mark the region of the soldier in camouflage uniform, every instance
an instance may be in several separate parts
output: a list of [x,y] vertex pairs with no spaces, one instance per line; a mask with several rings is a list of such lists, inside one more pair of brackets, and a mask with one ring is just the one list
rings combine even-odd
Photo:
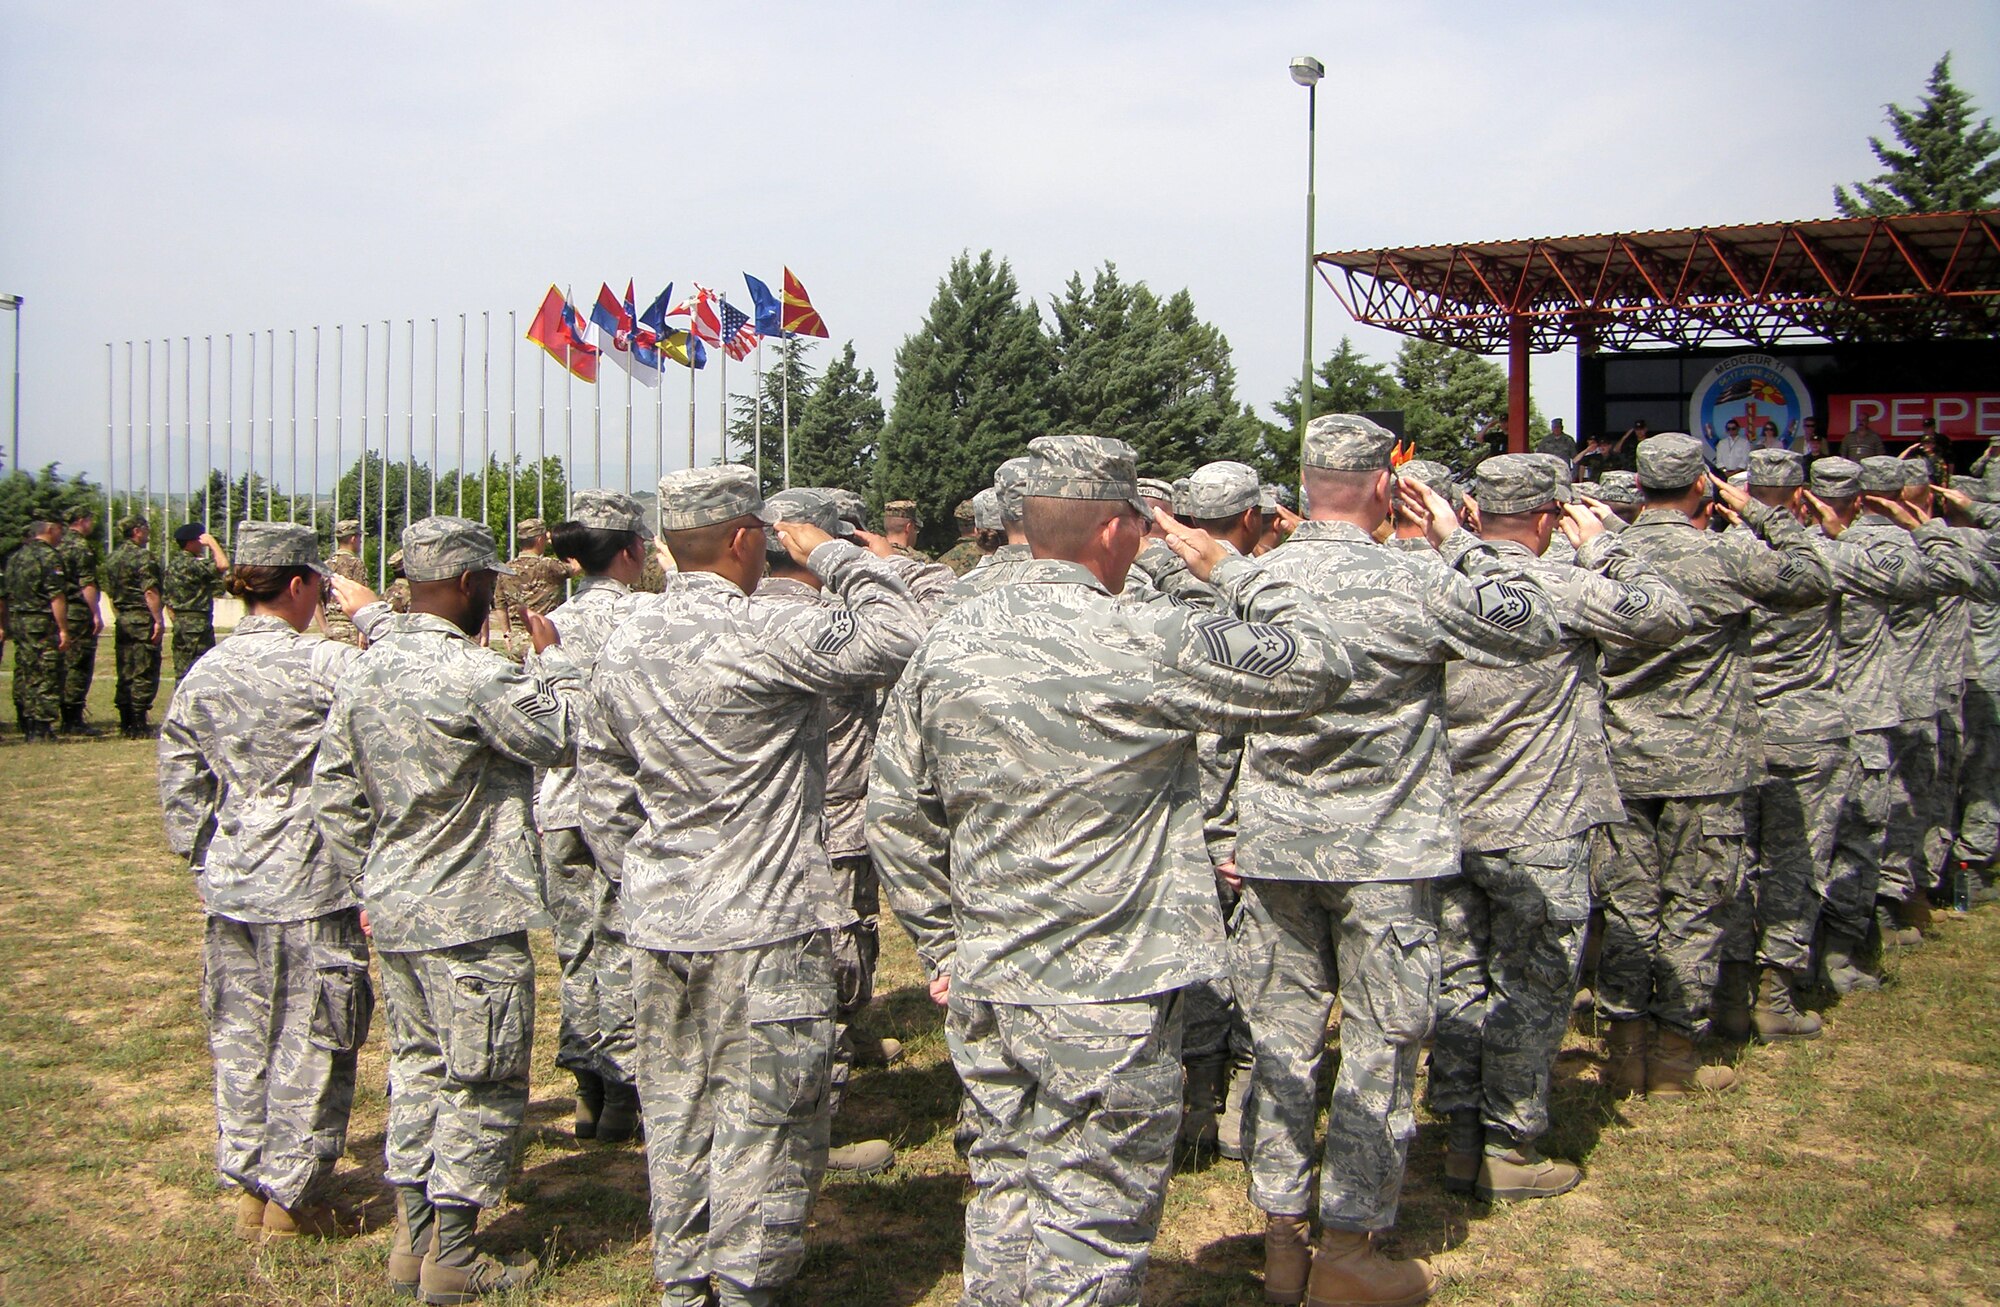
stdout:
[[[358,897],[315,830],[311,772],[336,684],[360,651],[305,634],[320,601],[322,578],[313,532],[303,525],[245,521],[237,530],[238,564],[230,586],[247,604],[235,633],[178,682],[162,725],[158,748],[158,785],[168,845],[189,864],[206,918],[202,1002],[215,1069],[216,1165],[224,1179],[240,1190],[236,1229],[243,1237],[340,1234],[342,1220],[326,1200],[326,1185],[344,1149],[355,1084],[357,1051],[366,1038],[374,1003]],[[390,616],[364,586],[341,579],[341,595],[371,627]]]
[[[365,567],[359,553],[362,525],[358,519],[342,519],[334,525],[334,552],[324,563],[330,574],[360,583],[366,580]],[[327,603],[321,616],[327,637],[338,642],[360,647],[362,640],[361,633],[337,601]]]
[[[1262,563],[1267,574],[1299,584],[1339,627],[1354,663],[1354,684],[1325,710],[1296,727],[1248,737],[1236,795],[1239,820],[1236,861],[1244,886],[1232,946],[1232,984],[1251,1028],[1256,1058],[1246,1132],[1251,1202],[1267,1214],[1265,1294],[1274,1303],[1305,1297],[1418,1302],[1429,1293],[1431,1274],[1421,1262],[1391,1262],[1373,1251],[1369,1235],[1394,1225],[1414,1120],[1413,1095],[1420,1045],[1431,1031],[1439,989],[1437,879],[1458,873],[1460,861],[1442,708],[1445,664],[1458,659],[1511,667],[1548,653],[1559,633],[1547,596],[1518,560],[1503,557],[1459,526],[1446,500],[1413,479],[1398,484],[1390,466],[1394,435],[1362,416],[1314,417],[1302,439],[1303,478],[1310,516]],[[1317,1075],[1329,1046],[1327,1023],[1337,995],[1341,1003],[1340,1056],[1317,1188],[1323,1230],[1308,1286],[1308,1222],[1313,1206]],[[1426,529],[1428,557],[1376,543],[1397,503]]]
[[118,525],[122,541],[106,564],[106,583],[113,607],[118,679],[114,698],[121,717],[121,735],[126,739],[152,737],[147,717],[158,691],[162,641],[165,631],[161,565],[148,547],[149,527],[145,518],[134,515],[124,518]]
[[1622,524],[1629,525],[1637,518],[1643,504],[1635,473],[1627,470],[1609,469],[1600,476],[1598,499],[1609,507]]
[[1029,460],[1023,456],[1005,460],[995,472],[993,487],[1006,543],[999,546],[960,580],[947,597],[946,607],[1008,581],[1014,568],[1030,560],[1031,555],[1021,523],[1023,496],[1020,488]]
[[954,519],[959,531],[959,538],[952,548],[939,558],[938,562],[951,569],[954,574],[960,576],[969,571],[982,555],[977,542],[973,503],[968,499],[961,502],[954,511]]
[[62,527],[51,521],[35,521],[7,562],[0,606],[0,637],[15,641],[13,701],[24,741],[53,740],[61,712],[62,660],[70,645],[64,570],[56,549]]
[[508,564],[511,574],[500,583],[495,604],[501,638],[496,649],[517,662],[529,651],[529,632],[517,621],[517,610],[523,607],[543,616],[552,611],[564,598],[572,572],[570,565],[549,552],[550,533],[542,519],[532,518],[520,522],[516,531],[521,550]]
[[[1968,606],[1967,678],[1964,705],[1965,738],[1957,805],[1957,825],[1949,860],[1954,871],[1972,878],[1970,894],[1978,902],[1994,899],[1993,870],[2000,857],[2000,603],[1975,595]],[[1994,551],[2000,544],[2000,482],[2000,462],[1989,462],[1983,477],[1961,479],[1957,485],[1972,501],[1964,510],[1972,523],[1986,530],[1982,546],[1988,564],[2000,562]]]
[[[556,950],[561,969],[561,1016],[555,1063],[571,1071],[578,1083],[574,1120],[577,1137],[615,1144],[633,1138],[639,1124],[630,947],[625,938],[616,881],[607,876],[584,838],[574,767],[554,767],[544,772],[536,812],[544,849],[543,899],[553,919]],[[632,608],[631,594],[652,551],[653,533],[637,500],[612,490],[583,490],[574,494],[570,517],[550,533],[555,557],[578,565],[582,577],[573,595],[550,613],[564,655],[586,681],[606,636]],[[587,700],[578,719],[579,737],[592,726]]]
[[98,642],[103,623],[99,587],[100,564],[94,529],[94,516],[88,508],[79,506],[69,514],[69,524],[56,551],[63,564],[70,645],[63,658],[62,727],[63,733],[95,738],[102,733],[86,721],[88,693],[93,680]]
[[526,621],[541,659],[541,675],[529,673],[473,642],[486,618],[501,565],[489,529],[468,519],[439,516],[413,523],[401,537],[413,610],[384,624],[338,685],[319,752],[313,798],[338,868],[359,887],[381,963],[390,1032],[390,1095],[385,1174],[397,1192],[399,1226],[388,1269],[392,1288],[430,1302],[459,1302],[526,1282],[534,1263],[506,1265],[474,1248],[478,1212],[502,1199],[527,1105],[534,1015],[534,966],[526,932],[543,917],[541,852],[531,817],[535,771],[573,760],[572,714],[583,687],[546,618],[530,613]]
[[1203,844],[1194,746],[1198,730],[1279,727],[1323,705],[1350,674],[1345,655],[1300,593],[1185,527],[1172,530],[1191,567],[1228,597],[1228,613],[1114,599],[1143,540],[1145,512],[1124,442],[1069,435],[1035,439],[1025,485],[1025,531],[1041,556],[1016,568],[1012,580],[956,607],[938,623],[891,696],[870,786],[869,835],[898,916],[912,934],[947,1014],[947,1043],[980,1121],[970,1160],[975,1191],[967,1207],[964,1304],[1137,1303],[1165,1192],[1181,1104],[1181,988],[1222,973],[1225,953],[1212,872]]
[[620,883],[634,961],[640,1080],[651,1194],[654,1269],[668,1306],[771,1303],[804,1262],[806,1225],[826,1163],[836,1002],[833,934],[854,922],[852,903],[837,890],[822,839],[826,754],[824,698],[882,684],[899,672],[923,629],[921,612],[890,565],[807,524],[777,524],[792,559],[817,574],[844,607],[752,602],[765,565],[768,510],[751,467],[734,464],[669,473],[659,484],[663,537],[679,569],[660,596],[640,604],[603,645],[591,678],[591,720],[577,764],[585,834],[605,871]]
[[[1928,917],[1926,895],[1934,886],[1949,896],[1949,876],[1944,876],[1957,819],[1956,805],[1965,750],[1964,704],[1970,636],[1969,609],[1974,600],[1990,595],[1990,586],[2000,582],[1990,567],[1976,563],[1977,582],[1964,593],[1939,594],[1919,644],[1918,665],[1929,665],[1936,690],[1936,769],[1934,783],[1925,790],[1919,807],[1922,829],[1917,902]],[[1904,461],[1905,483],[1901,498],[1912,508],[1940,519],[1946,514],[1941,490],[1933,486],[1930,465],[1925,457],[1909,457]],[[1987,533],[1947,522],[1971,559],[1980,559]]]
[[[1559,499],[1560,483],[1544,455],[1501,455],[1481,462],[1472,487],[1482,536],[1500,555],[1520,559],[1550,597],[1562,632],[1557,649],[1524,667],[1501,669],[1454,662],[1446,672],[1447,722],[1463,849],[1460,874],[1442,885],[1440,1002],[1429,1084],[1432,1109],[1450,1120],[1445,1187],[1491,1200],[1537,1198],[1568,1192],[1582,1177],[1577,1166],[1540,1157],[1534,1142],[1546,1133],[1554,1062],[1569,1021],[1590,910],[1589,866],[1592,830],[1623,817],[1603,729],[1598,664],[1600,646],[1668,646],[1686,634],[1693,620],[1686,605],[1665,579],[1621,545],[1592,511]],[[1557,559],[1547,545],[1558,523],[1570,544],[1570,558]]]
[[184,677],[194,662],[215,645],[213,602],[222,591],[230,562],[219,544],[196,522],[175,529],[175,549],[169,554],[164,569],[162,598],[172,620],[171,643],[177,680]]
[[[1681,433],[1662,433],[1640,443],[1636,459],[1645,508],[1619,541],[1666,576],[1687,601],[1696,619],[1689,634],[1670,648],[1607,649],[1602,666],[1609,743],[1626,817],[1608,829],[1608,856],[1597,891],[1606,908],[1596,992],[1598,1014],[1611,1023],[1608,1080],[1615,1092],[1673,1096],[1732,1087],[1736,1077],[1726,1066],[1704,1066],[1694,1041],[1707,1031],[1722,961],[1724,938],[1744,877],[1747,792],[1763,779],[1762,738],[1747,654],[1751,613],[1761,604],[1789,612],[1823,606],[1830,591],[1828,568],[1797,520],[1706,473],[1701,442]],[[1704,529],[1711,481],[1724,506],[1750,529],[1751,536],[1727,536]]]
[[895,500],[884,505],[883,534],[896,554],[925,562],[933,561],[929,555],[915,546],[922,524],[915,502],[910,500]]
[[385,597],[394,612],[400,614],[410,612],[411,598],[411,588],[403,570],[403,551],[399,548],[391,553],[386,562],[391,579]]

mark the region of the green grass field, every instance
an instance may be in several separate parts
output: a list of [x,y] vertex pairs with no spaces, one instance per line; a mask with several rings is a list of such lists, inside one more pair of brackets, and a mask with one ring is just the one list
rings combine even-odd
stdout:
[[[1553,1153],[1583,1162],[1589,1178],[1574,1194],[1543,1203],[1489,1208],[1441,1191],[1442,1127],[1426,1118],[1415,1146],[1396,1249],[1437,1259],[1443,1304],[1986,1303],[2000,1300],[2000,909],[1943,921],[1933,943],[1893,962],[1886,992],[1833,1009],[1828,1037],[1812,1045],[1746,1053],[1742,1091],[1702,1102],[1613,1104],[1598,1092],[1591,1045],[1577,1037],[1561,1063]],[[385,1073],[381,1023],[362,1056],[361,1085],[338,1196],[363,1208],[372,1228],[351,1241],[262,1248],[236,1241],[211,1165],[210,1069],[197,1005],[201,916],[191,884],[160,839],[150,745],[110,740],[29,748],[20,744],[10,721],[0,736],[0,1213],[0,1304],[392,1304],[382,1277],[390,1210],[380,1181]],[[835,1140],[883,1134],[901,1147],[899,1165],[879,1179],[828,1184],[816,1211],[811,1256],[791,1303],[883,1307],[955,1302],[964,1177],[949,1143],[957,1094],[938,1025],[905,937],[888,926],[874,1028],[911,1046],[902,1064],[859,1074]],[[579,1147],[568,1133],[568,1078],[552,1068],[556,972],[541,938],[540,1049],[530,1119],[509,1201],[486,1225],[492,1247],[538,1253],[547,1271],[510,1301],[569,1305],[654,1303],[647,1256],[644,1168],[638,1148]],[[1148,1304],[1258,1304],[1259,1226],[1236,1163],[1219,1161],[1174,1178],[1147,1296]],[[111,714],[108,640],[92,702],[101,725]]]

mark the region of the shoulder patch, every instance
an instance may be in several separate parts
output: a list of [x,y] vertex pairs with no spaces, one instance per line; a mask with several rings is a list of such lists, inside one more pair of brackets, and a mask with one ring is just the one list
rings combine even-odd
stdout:
[[826,626],[811,645],[812,652],[824,656],[832,656],[851,643],[856,633],[856,622],[852,612],[843,608],[829,614]]
[[1249,623],[1233,617],[1216,615],[1191,623],[1191,629],[1200,639],[1210,660],[1254,676],[1269,680],[1290,666],[1298,657],[1298,643],[1289,632],[1273,625]]
[[1494,580],[1479,584],[1474,591],[1476,614],[1480,619],[1507,631],[1517,630],[1526,624],[1532,612],[1533,604],[1525,588],[1513,581]]
[[1894,542],[1883,541],[1867,546],[1865,551],[1869,559],[1879,569],[1891,575],[1898,575],[1903,571],[1907,561],[1905,554],[1899,550]]
[[515,699],[513,706],[525,716],[536,719],[545,718],[559,714],[561,710],[560,702],[551,694],[541,689]]
[[1651,604],[1650,596],[1643,588],[1627,584],[1620,584],[1620,597],[1614,605],[1614,612],[1621,617],[1635,617],[1647,610]]

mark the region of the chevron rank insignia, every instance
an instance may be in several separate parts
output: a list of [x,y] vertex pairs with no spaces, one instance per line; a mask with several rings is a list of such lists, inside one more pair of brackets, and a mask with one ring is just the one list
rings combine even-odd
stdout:
[[1526,590],[1517,584],[1505,581],[1488,581],[1477,586],[1474,593],[1477,614],[1481,619],[1506,631],[1517,631],[1527,623],[1532,610],[1532,604]]
[[815,640],[811,648],[814,653],[824,656],[832,656],[848,645],[856,634],[855,618],[852,612],[843,609],[831,612],[827,626]]
[[1192,623],[1192,629],[1199,637],[1212,661],[1263,679],[1270,679],[1290,666],[1299,654],[1295,638],[1285,630],[1272,625],[1248,623],[1234,617],[1214,616]]

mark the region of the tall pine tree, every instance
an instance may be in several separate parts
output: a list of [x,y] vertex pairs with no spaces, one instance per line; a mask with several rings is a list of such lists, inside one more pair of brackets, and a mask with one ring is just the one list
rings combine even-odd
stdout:
[[[1480,437],[1492,422],[1504,422],[1507,410],[1507,377],[1503,368],[1488,358],[1447,345],[1410,338],[1400,347],[1396,361],[1396,379],[1402,391],[1406,434],[1414,443],[1420,457],[1433,459],[1459,471],[1470,470],[1486,452]],[[1546,433],[1546,424],[1531,403],[1529,418],[1529,444]]]
[[[761,483],[767,495],[784,487],[784,441],[787,389],[793,446],[794,467],[792,485],[809,485],[797,468],[799,426],[804,411],[819,382],[808,354],[815,342],[801,336],[780,339],[766,351],[762,384],[761,441],[762,446]],[[737,462],[756,465],[759,419],[756,394],[733,395],[729,435],[730,457]]]
[[[1312,414],[1357,413],[1401,408],[1404,401],[1402,389],[1389,365],[1375,362],[1355,348],[1350,338],[1344,335],[1335,351],[1313,371]],[[1268,426],[1262,453],[1267,476],[1289,483],[1297,477],[1300,456],[1299,387],[1294,381],[1273,409],[1281,423]]]
[[1007,261],[985,251],[976,260],[966,252],[953,261],[919,330],[906,338],[897,354],[894,412],[884,434],[878,487],[880,500],[915,500],[924,521],[926,547],[942,547],[951,543],[954,506],[988,484],[1000,461],[1023,452],[1029,439],[1049,431],[1048,395],[1052,368],[1051,349],[1034,304],[1021,302],[1018,283]]
[[1834,186],[1834,200],[1839,213],[1848,217],[1908,213],[1955,212],[1987,207],[2000,189],[2000,136],[1988,118],[1973,122],[1975,109],[1969,97],[1952,82],[1949,52],[1934,64],[1922,102],[1914,112],[1893,103],[1885,106],[1886,117],[1901,148],[1888,147],[1879,137],[1869,137],[1869,146],[1885,170],[1869,182],[1856,182],[1851,194],[1846,187]]
[[792,448],[792,484],[844,488],[866,496],[873,493],[885,418],[873,369],[858,370],[854,346],[851,340],[844,345],[841,355],[830,363],[802,410],[795,409]]

